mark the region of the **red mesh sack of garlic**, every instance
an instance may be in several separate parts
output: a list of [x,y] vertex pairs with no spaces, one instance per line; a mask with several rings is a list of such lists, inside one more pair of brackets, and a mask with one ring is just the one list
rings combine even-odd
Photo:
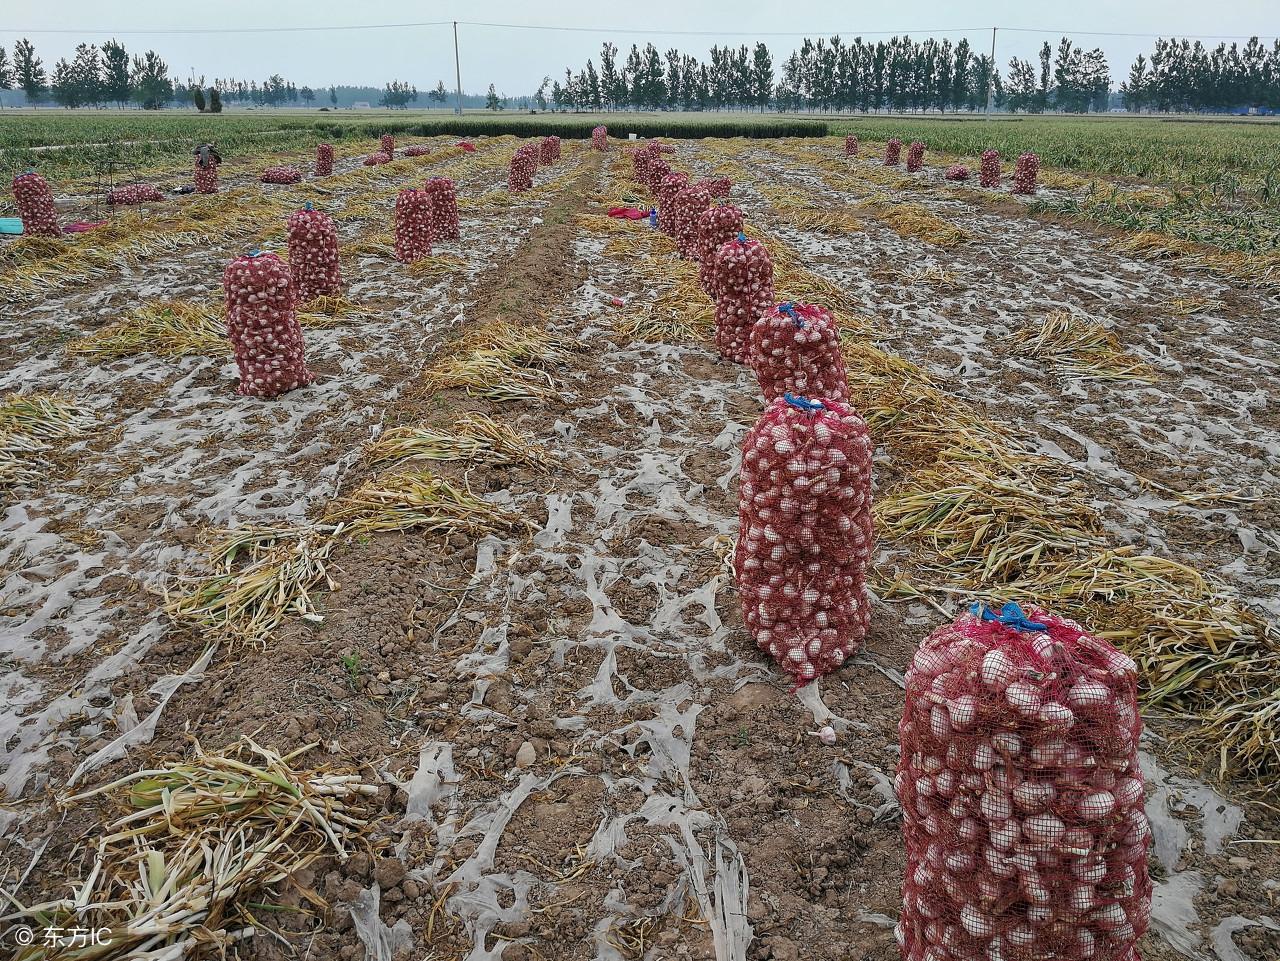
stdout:
[[291,215],[287,224],[289,265],[297,302],[304,305],[320,295],[338,296],[342,292],[336,228],[331,216],[315,209],[308,201],[304,208]]
[[676,193],[672,202],[675,238],[679,255],[686,259],[693,259],[696,255],[698,236],[698,217],[711,206],[711,195],[703,188],[695,184],[690,184]]
[[638,181],[647,186],[650,166],[658,156],[658,150],[649,142],[631,151],[631,159],[635,176]]
[[459,214],[455,183],[452,179],[441,177],[434,177],[426,180],[425,189],[431,198],[433,238],[456,240],[460,240]]
[[384,164],[390,162],[392,158],[391,154],[384,151],[379,151],[366,156],[362,162],[363,166],[372,166]]
[[593,128],[591,140],[593,149],[602,151],[607,149],[607,127],[603,125],[599,125]]
[[766,248],[756,240],[748,240],[741,232],[738,237],[720,246],[714,254],[712,285],[716,293],[715,328],[715,344],[721,356],[735,363],[747,364],[749,359],[749,339],[753,323],[774,304],[773,265]]
[[690,181],[688,175],[682,172],[672,172],[662,178],[657,187],[656,194],[658,209],[658,229],[669,236],[675,237],[676,221],[675,197],[683,189],[689,185]]
[[884,160],[884,165],[889,166],[900,164],[900,156],[902,145],[902,141],[897,138],[892,138],[886,144]]
[[918,141],[913,141],[908,148],[906,163],[907,172],[913,173],[918,171],[922,168],[925,149],[925,143]]
[[420,157],[430,155],[432,151],[429,146],[421,145],[415,145],[403,149],[401,154],[405,157]]
[[859,151],[859,141],[857,136],[850,134],[845,137],[844,146],[845,156],[857,156]]
[[129,205],[164,200],[163,194],[154,185],[146,184],[130,184],[114,188],[108,192],[107,203],[111,205]]
[[432,199],[427,191],[405,188],[398,193],[395,208],[395,255],[402,263],[410,263],[431,255],[433,235]]
[[52,192],[46,180],[39,174],[33,171],[28,171],[13,178],[12,187],[16,205],[26,235],[51,236],[60,236],[62,231],[58,223]]
[[656,199],[662,182],[665,178],[673,173],[672,167],[660,159],[655,159],[647,166],[647,180],[645,184]]
[[384,153],[390,156],[394,156],[395,146],[394,136],[391,134],[384,134],[380,136],[380,145],[379,152]]
[[698,234],[695,255],[699,262],[699,279],[703,290],[714,300],[717,296],[714,286],[715,268],[715,254],[719,247],[733,239],[743,230],[744,222],[741,210],[732,204],[708,208],[697,216]]
[[1016,162],[1013,177],[1013,192],[1020,194],[1035,194],[1037,187],[1037,179],[1039,167],[1039,156],[1032,152],[1025,152],[1019,156]]
[[297,168],[289,166],[272,166],[263,171],[260,177],[260,182],[275,184],[294,184],[302,181],[302,174]]
[[722,199],[726,198],[730,195],[732,188],[732,182],[730,178],[726,177],[718,178],[704,178],[696,181],[696,185],[707,190],[711,198],[716,199]]
[[739,493],[740,528],[733,566],[745,623],[752,640],[801,686],[839,667],[864,642],[871,610],[865,581],[873,544],[871,509],[871,460],[873,447],[865,421],[856,411],[839,401],[803,399],[789,394],[772,402],[743,440]]
[[982,604],[936,631],[920,646],[906,675],[906,701],[900,729],[901,755],[894,786],[902,807],[906,862],[901,920],[897,930],[904,961],[958,959],[1140,961],[1136,943],[1149,926],[1152,888],[1146,865],[1151,834],[1144,808],[1144,787],[1137,754],[1141,724],[1136,703],[1135,662],[1070,620],[1009,602],[997,613]]
[[831,312],[819,306],[797,302],[785,302],[769,309],[753,324],[749,338],[749,360],[767,404],[787,394],[849,403],[847,374],[840,347],[839,330]]
[[944,172],[944,179],[951,181],[967,181],[970,177],[970,170],[968,166],[959,164],[955,164],[947,167]]
[[529,189],[533,186],[533,177],[538,165],[538,155],[536,146],[529,143],[516,150],[510,162],[508,181],[508,192],[522,192]]
[[673,145],[663,143],[659,141],[658,144],[659,153],[668,153],[673,154],[677,152],[676,147]]
[[979,175],[980,186],[984,188],[999,188],[1001,179],[1001,157],[998,151],[992,149],[982,152]]
[[241,377],[238,393],[245,395],[272,398],[311,382],[314,378],[305,365],[303,337],[296,317],[294,293],[288,266],[274,254],[253,252],[232,261],[223,272],[227,329]]
[[314,167],[314,176],[318,177],[331,175],[333,170],[334,152],[332,145],[328,144],[318,144],[316,152],[316,157]]
[[193,152],[194,158],[194,185],[197,193],[209,194],[218,193],[218,178],[217,169],[222,159],[212,144],[205,143],[197,146]]
[[541,164],[545,165],[553,163],[561,158],[561,139],[557,136],[547,136],[541,141],[539,149],[539,159]]

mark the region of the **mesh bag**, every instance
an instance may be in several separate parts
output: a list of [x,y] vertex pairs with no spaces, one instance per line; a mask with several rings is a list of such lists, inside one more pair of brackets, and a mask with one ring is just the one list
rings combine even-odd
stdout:
[[311,382],[314,378],[305,365],[303,336],[295,314],[295,297],[288,266],[274,254],[254,252],[231,261],[225,270],[223,279],[227,329],[241,377],[238,393],[251,396],[274,397]]
[[1035,194],[1037,187],[1037,179],[1040,162],[1038,156],[1032,152],[1025,152],[1019,156],[1016,162],[1013,177],[1013,192],[1020,194]]
[[401,149],[402,156],[407,157],[420,157],[429,156],[432,152],[431,147],[424,145],[415,145]]
[[907,172],[917,172],[923,167],[923,159],[925,151],[925,144],[919,141],[915,141],[910,144],[907,151],[906,166]]
[[892,138],[886,144],[884,160],[884,165],[890,166],[899,164],[902,145],[902,141],[897,138]]
[[857,136],[850,134],[845,137],[844,146],[845,156],[857,156],[859,151],[859,141]]
[[560,159],[561,155],[561,139],[557,136],[547,136],[542,140],[539,150],[539,157],[540,163],[544,165],[551,164]]
[[44,236],[60,236],[62,231],[59,225],[52,193],[46,179],[32,170],[13,178],[12,187],[16,205],[23,227],[24,234]]
[[339,295],[342,290],[336,229],[331,216],[316,210],[309,201],[303,208],[290,216],[287,226],[289,265],[297,302],[304,304],[321,295]]
[[720,177],[718,178],[703,178],[697,181],[696,185],[705,189],[712,199],[722,199],[726,198],[730,195],[732,188],[732,182],[730,178],[726,177]]
[[538,149],[536,145],[526,144],[515,151],[509,165],[508,186],[508,192],[522,192],[532,188],[534,174],[538,165]]
[[451,178],[434,177],[426,180],[425,189],[431,198],[434,238],[453,240],[460,240],[459,214],[455,182]]
[[432,202],[428,191],[405,188],[397,196],[395,208],[395,255],[402,263],[410,263],[431,255],[433,235]]
[[394,136],[391,134],[384,134],[380,136],[380,152],[384,153],[390,156],[394,156],[395,145]]
[[758,242],[739,234],[737,238],[722,245],[715,251],[711,282],[716,298],[714,340],[721,356],[736,363],[745,364],[749,361],[749,340],[752,324],[774,304],[773,265],[766,248]]
[[318,177],[331,175],[333,170],[334,152],[332,145],[323,143],[317,146],[315,163],[314,168],[314,176]]
[[114,188],[109,191],[107,197],[107,203],[111,205],[130,205],[148,202],[160,201],[164,199],[163,194],[154,185],[146,184],[130,184]]
[[194,185],[197,193],[208,194],[217,193],[219,188],[217,169],[221,159],[215,148],[210,144],[205,143],[195,148],[194,152]]
[[365,157],[361,164],[365,166],[372,166],[381,165],[390,162],[392,158],[391,154],[384,151],[377,151]]
[[260,182],[275,184],[294,184],[302,181],[302,174],[297,168],[290,166],[272,166],[263,171],[260,177]]
[[733,239],[743,230],[744,222],[741,210],[733,205],[722,205],[704,210],[697,217],[698,233],[695,257],[700,261],[699,274],[700,283],[704,291],[714,300],[716,296],[713,283],[715,273],[714,254],[719,247]]
[[743,441],[739,496],[740,527],[733,567],[749,636],[800,686],[839,667],[861,644],[868,630],[870,611],[865,579],[873,544],[871,510],[871,442],[865,422],[855,410],[837,401],[810,401],[788,395],[771,403]]
[[698,217],[711,206],[711,197],[706,189],[697,185],[689,185],[677,192],[671,204],[673,210],[674,230],[678,253],[682,258],[691,259],[695,257],[699,233]]
[[656,192],[658,204],[658,229],[668,235],[674,237],[676,220],[675,197],[683,189],[689,185],[689,176],[682,172],[673,172],[664,175],[658,184]]
[[593,128],[592,133],[592,149],[603,151],[607,149],[607,126],[600,125]]
[[968,166],[960,164],[948,165],[944,172],[944,179],[951,181],[966,181],[970,178],[971,172]]
[[1008,603],[997,613],[977,603],[969,613],[935,631],[918,649],[906,676],[906,702],[900,728],[901,755],[894,787],[901,803],[907,859],[899,937],[905,961],[951,959],[1138,961],[1137,940],[1149,928],[1151,887],[1146,865],[1150,838],[1137,748],[1141,725],[1136,704],[1136,667],[1133,661],[1066,618]]
[[998,151],[992,149],[982,152],[979,176],[980,186],[984,188],[999,188],[1001,179],[1001,157]]
[[752,326],[749,342],[749,359],[767,404],[789,393],[800,396],[836,400],[848,405],[848,379],[841,351],[838,327],[830,311],[815,305],[787,302],[767,310]]

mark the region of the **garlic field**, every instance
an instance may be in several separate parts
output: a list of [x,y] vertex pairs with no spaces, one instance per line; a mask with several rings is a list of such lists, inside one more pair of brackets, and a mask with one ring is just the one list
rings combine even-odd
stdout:
[[[0,942],[30,959],[218,957],[546,961],[897,959],[903,880],[931,961],[1112,957],[1093,945],[1129,930],[1146,959],[1280,959],[1280,636],[1278,270],[1272,251],[1251,255],[1069,216],[1100,179],[1010,156],[948,155],[900,141],[904,164],[885,165],[886,142],[839,138],[670,140],[647,156],[707,187],[659,205],[681,223],[715,200],[734,261],[726,269],[743,308],[772,322],[736,336],[696,235],[607,213],[656,203],[621,125],[607,140],[418,137],[336,142],[319,177],[311,147],[223,157],[216,194],[128,194],[103,225],[79,234],[0,240],[0,884]],[[937,763],[900,780],[900,758],[940,758],[984,695],[951,661],[912,665],[970,605],[1014,602],[1079,622],[1128,673],[1084,675],[1062,697],[1081,715],[1105,701],[1126,731],[1134,670],[1143,733],[1098,748],[1111,768],[1076,825],[1036,811],[1050,803],[1011,786],[1002,824],[1031,844],[1086,847],[1103,818],[1123,826],[1126,902],[1056,914],[1030,891],[1029,922],[998,932],[989,914],[969,906],[953,927],[928,924],[942,874],[909,869],[904,841],[944,818],[959,779]],[[783,492],[860,477],[840,524],[860,546],[841,558],[860,642],[794,659],[768,649],[767,576],[735,576],[735,554],[773,551],[769,514],[739,512],[739,494],[788,472],[791,448],[772,445],[783,390],[741,362],[815,318],[837,333],[812,339],[847,379],[816,387],[849,426],[828,457]],[[286,224],[303,208],[332,217],[341,293],[310,298],[297,311],[306,365],[275,400],[244,392],[224,317],[224,268],[247,263],[238,284],[278,268],[248,250],[287,252]],[[442,177],[456,189],[457,238],[431,231],[427,201],[400,194]],[[946,870],[993,890],[1019,870],[1011,836],[998,863],[954,860]],[[51,182],[57,219],[92,220],[87,184]],[[147,173],[160,189],[191,180],[189,165],[167,161]],[[1107,188],[1158,204],[1169,188],[1107,181]],[[113,932],[91,950],[65,936],[73,927]],[[988,808],[1005,788],[994,776],[974,780]],[[1069,753],[1048,736],[1031,751]],[[1017,708],[1013,672],[999,690]]]

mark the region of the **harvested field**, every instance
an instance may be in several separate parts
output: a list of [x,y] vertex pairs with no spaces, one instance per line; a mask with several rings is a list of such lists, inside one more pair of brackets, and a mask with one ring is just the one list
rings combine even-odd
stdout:
[[[308,169],[309,147],[225,162],[221,193],[146,204],[85,235],[0,243],[0,587],[0,885],[17,912],[4,925],[133,928],[102,957],[340,958],[792,961],[893,960],[904,854],[895,786],[905,670],[922,639],[977,599],[1034,603],[1080,621],[1138,662],[1155,902],[1144,958],[1278,958],[1280,715],[1279,287],[1263,264],[1222,248],[1157,251],[1134,234],[1044,208],[1084,199],[1084,187],[1044,186],[1034,198],[946,183],[938,157],[912,176],[882,166],[874,143],[855,159],[833,138],[677,140],[667,162],[694,177],[729,176],[750,236],[771,252],[777,299],[820,303],[837,314],[852,404],[865,415],[875,446],[871,629],[865,647],[835,672],[799,689],[747,638],[733,576],[742,439],[762,410],[755,378],[713,347],[714,309],[691,262],[646,221],[604,217],[611,205],[649,202],[621,140],[602,153],[573,139],[523,194],[505,189],[517,136],[490,136],[465,153],[452,137],[403,137],[430,152],[364,168],[370,142],[339,144],[333,176],[276,187],[256,178],[271,163]],[[222,307],[222,267],[253,245],[283,249],[285,217],[307,201],[336,220],[345,290],[299,311],[312,383],[269,402],[240,395]],[[456,180],[461,234],[410,266],[394,259],[393,212],[399,190],[438,175]],[[67,219],[88,209],[79,183],[54,187]],[[24,960],[80,957],[37,941],[16,955]]]

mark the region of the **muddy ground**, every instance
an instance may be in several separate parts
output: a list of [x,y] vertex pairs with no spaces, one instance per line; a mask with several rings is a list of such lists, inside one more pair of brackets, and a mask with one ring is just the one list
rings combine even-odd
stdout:
[[[535,195],[508,205],[468,205],[501,186],[514,138],[480,139],[476,155],[400,162],[331,195],[345,245],[387,230],[395,188],[441,171],[458,179],[464,243],[440,248],[465,263],[427,280],[373,254],[343,258],[355,314],[306,333],[316,384],[270,404],[237,397],[231,358],[140,355],[98,363],[61,349],[143,299],[212,297],[235,245],[164,252],[115,276],[27,297],[0,322],[1,389],[61,390],[92,406],[101,424],[44,486],[7,493],[0,531],[3,801],[0,878],[23,903],[51,895],[87,870],[92,841],[111,812],[102,802],[56,807],[74,772],[82,787],[245,734],[284,753],[315,742],[304,763],[357,770],[380,788],[366,845],[343,864],[323,860],[277,888],[272,930],[228,949],[242,958],[601,959],[889,959],[899,956],[893,933],[903,856],[892,789],[903,673],[918,642],[945,619],[929,604],[877,601],[867,649],[837,673],[798,693],[746,639],[725,557],[736,530],[737,445],[761,407],[750,372],[721,360],[704,337],[652,343],[621,335],[617,322],[655,296],[633,267],[674,255],[578,219],[634,188],[618,144],[603,156],[570,144],[561,163],[540,171]],[[1114,537],[1216,574],[1275,619],[1280,568],[1275,527],[1277,297],[1110,252],[1102,235],[940,192],[913,198],[983,241],[939,248],[865,217],[861,230],[837,236],[791,227],[758,188],[785,183],[837,207],[860,199],[825,186],[793,148],[681,142],[674,162],[703,173],[730,159],[742,170],[731,199],[860,304],[880,347],[920,364],[952,395],[1026,431],[1081,478]],[[263,645],[221,646],[207,659],[208,635],[166,617],[162,597],[206,570],[199,535],[210,527],[314,521],[332,497],[365,479],[361,447],[391,425],[450,426],[465,413],[489,413],[539,441],[559,466],[439,464],[434,471],[526,519],[529,530],[442,539],[410,531],[345,542],[330,563],[336,589],[316,595],[319,622],[289,621]],[[1177,732],[1153,718],[1144,758],[1154,835],[1155,923],[1142,945],[1147,958],[1280,959],[1280,855],[1275,800],[1252,783],[1206,785],[1204,759],[1166,743]],[[421,372],[467,331],[494,319],[536,323],[570,348],[554,364],[555,397],[507,402],[420,388]],[[1159,373],[1153,382],[1094,380],[1020,358],[1009,346],[1012,330],[1057,308],[1106,317],[1122,344]],[[1145,486],[1149,479],[1174,490],[1245,489],[1268,495],[1262,503],[1187,505]],[[1220,305],[1181,319],[1163,309],[1175,295]],[[884,541],[879,561],[895,564],[911,548]],[[879,485],[897,469],[883,449],[876,455]],[[132,727],[160,707],[153,733]],[[815,736],[825,723],[838,732],[833,746]],[[834,139],[803,148],[837,155]],[[110,757],[124,730],[128,755]]]

